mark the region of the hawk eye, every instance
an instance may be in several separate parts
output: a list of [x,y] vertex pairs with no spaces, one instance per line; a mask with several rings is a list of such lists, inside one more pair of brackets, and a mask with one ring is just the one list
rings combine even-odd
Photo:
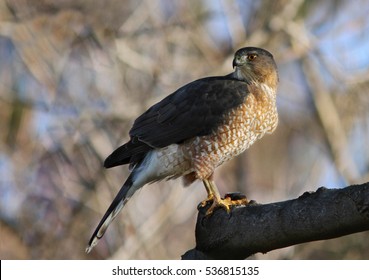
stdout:
[[247,57],[248,60],[250,61],[254,60],[257,56],[256,54],[248,54]]

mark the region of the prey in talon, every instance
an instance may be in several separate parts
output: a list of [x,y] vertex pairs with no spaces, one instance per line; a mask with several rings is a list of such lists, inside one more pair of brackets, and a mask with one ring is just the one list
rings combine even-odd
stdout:
[[278,80],[278,76],[276,64],[271,53],[264,49],[253,47],[246,47],[237,51],[234,56],[233,65],[234,71],[227,75],[201,78],[183,86],[150,108],[136,119],[129,133],[130,140],[115,150],[104,162],[104,166],[108,168],[127,164],[130,168],[130,174],[109,207],[92,235],[86,250],[88,253],[103,236],[110,224],[138,189],[151,182],[182,177],[185,185],[189,185],[198,179],[202,181],[208,194],[207,199],[202,204],[212,203],[206,214],[211,215],[215,209],[220,207],[229,212],[235,202],[228,197],[222,199],[218,189],[213,179],[214,172],[217,167],[237,156],[266,134],[272,133],[277,126],[278,118],[276,103],[276,95]]

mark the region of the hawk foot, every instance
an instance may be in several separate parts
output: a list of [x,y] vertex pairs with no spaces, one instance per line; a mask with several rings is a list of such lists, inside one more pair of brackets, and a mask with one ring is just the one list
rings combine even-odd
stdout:
[[230,213],[231,209],[231,207],[235,206],[246,205],[250,202],[245,195],[244,195],[240,193],[230,193],[226,194],[224,199],[220,198],[218,199],[214,199],[214,197],[209,197],[205,200],[200,203],[199,207],[204,208],[208,203],[212,203],[210,207],[206,212],[205,216],[211,215],[214,211],[215,209],[220,207],[225,209],[228,214]]
[[200,202],[199,206],[197,207],[200,208],[204,208],[208,203],[212,203],[214,200],[214,195],[208,195],[208,198]]
[[257,203],[253,200],[248,200],[246,196],[246,195],[243,194],[238,192],[234,192],[236,193],[228,193],[225,195],[225,199],[230,199],[231,201],[231,206],[236,206],[247,205]]

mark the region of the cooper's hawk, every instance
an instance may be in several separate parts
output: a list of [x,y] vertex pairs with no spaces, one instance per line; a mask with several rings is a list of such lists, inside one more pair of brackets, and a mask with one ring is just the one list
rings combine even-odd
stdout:
[[92,236],[86,251],[90,251],[104,234],[109,225],[134,193],[146,184],[164,179],[170,179],[183,176],[186,186],[198,179],[203,181],[209,197],[202,204],[213,202],[206,214],[211,214],[216,207],[224,207],[228,212],[233,202],[228,199],[222,199],[213,180],[213,174],[216,167],[238,155],[266,133],[272,133],[276,128],[278,121],[276,102],[276,92],[278,81],[277,68],[272,55],[266,50],[253,47],[239,49],[235,54],[233,62],[234,72],[225,76],[209,77],[197,80],[182,87],[153,106],[136,119],[129,133],[130,137],[129,141],[114,151],[104,162],[104,166],[108,168],[120,165],[129,164],[131,173],[106,212]]

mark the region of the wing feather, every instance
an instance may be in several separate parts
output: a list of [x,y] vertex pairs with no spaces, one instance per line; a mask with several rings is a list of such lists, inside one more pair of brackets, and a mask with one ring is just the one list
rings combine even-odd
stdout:
[[217,128],[222,122],[226,113],[230,110],[242,104],[248,92],[246,82],[237,80],[228,76],[223,77],[213,77],[201,79],[193,82],[181,88],[158,103],[154,105],[138,118],[136,120],[130,132],[130,136],[134,137],[152,147],[157,148],[164,147],[174,143],[179,143],[196,136],[201,136],[209,134]]
[[243,103],[248,93],[247,82],[236,79],[231,74],[223,77],[211,77],[198,80],[184,86],[154,105],[139,117],[135,121],[130,131],[131,140],[114,151],[104,162],[104,166],[108,168],[129,163],[131,167],[143,160],[147,152],[154,148],[161,148],[176,143],[180,143],[194,137],[207,135],[216,130],[219,125],[223,122],[224,116],[227,112]]

